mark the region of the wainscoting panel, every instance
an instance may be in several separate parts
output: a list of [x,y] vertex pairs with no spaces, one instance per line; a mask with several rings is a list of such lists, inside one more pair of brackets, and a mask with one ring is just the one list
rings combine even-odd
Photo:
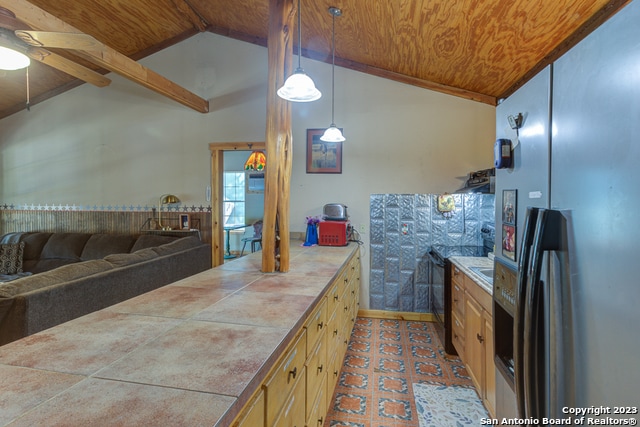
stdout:
[[[44,209],[22,209],[0,208],[0,234],[31,231],[58,232],[104,233],[117,234],[139,234],[148,229],[154,218],[155,211],[150,209],[138,211],[122,209],[102,210],[83,210],[66,207],[48,207]],[[179,228],[179,214],[189,214],[192,226],[200,231],[200,237],[202,241],[211,244],[212,240],[212,232],[211,207],[181,208],[161,212],[163,225],[170,225],[175,228]]]

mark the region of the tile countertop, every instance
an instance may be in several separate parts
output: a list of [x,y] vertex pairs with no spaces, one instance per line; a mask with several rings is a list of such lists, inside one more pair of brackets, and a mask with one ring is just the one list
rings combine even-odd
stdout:
[[302,247],[292,241],[290,252],[290,271],[286,273],[260,273],[262,252],[257,252],[107,308],[87,315],[0,347],[0,424],[13,426],[54,425],[193,425],[228,426],[246,403],[290,342],[329,284],[358,245],[353,243],[346,247]]
[[493,285],[472,269],[472,267],[489,268],[493,268],[494,264],[493,260],[486,257],[470,257],[457,256],[449,258],[451,262],[462,270],[464,274],[465,274],[475,281],[477,284],[491,295],[493,294]]

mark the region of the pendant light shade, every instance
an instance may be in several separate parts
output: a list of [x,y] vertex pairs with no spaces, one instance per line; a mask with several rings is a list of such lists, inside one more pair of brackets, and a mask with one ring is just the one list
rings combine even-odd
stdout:
[[330,7],[329,10],[333,18],[332,41],[332,119],[331,124],[320,138],[320,140],[327,142],[342,142],[346,140],[339,128],[335,125],[334,118],[335,96],[335,19],[337,16],[341,16],[341,10],[335,7]]
[[15,50],[6,47],[0,46],[0,70],[16,70],[28,67],[30,64],[30,59],[25,55]]
[[306,74],[302,68],[297,68],[293,74],[287,78],[284,84],[277,92],[278,96],[286,100],[296,102],[309,102],[317,100],[321,97],[321,92],[316,88],[312,79]]
[[325,130],[324,134],[319,138],[323,141],[328,142],[342,142],[346,140],[339,128],[337,128],[335,124],[331,124],[331,126]]
[[298,0],[298,9],[297,13],[298,17],[298,66],[292,75],[287,78],[283,86],[277,91],[277,95],[286,100],[294,102],[309,102],[317,100],[321,97],[321,92],[315,86],[313,81],[304,71],[301,66],[301,13],[300,0]]
[[264,152],[259,150],[254,150],[249,157],[245,163],[244,167],[245,171],[263,171],[266,166],[266,156]]

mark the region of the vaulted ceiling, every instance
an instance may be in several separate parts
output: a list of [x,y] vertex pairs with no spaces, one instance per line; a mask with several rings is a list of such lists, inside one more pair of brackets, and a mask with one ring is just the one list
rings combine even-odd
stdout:
[[[632,0],[302,0],[302,38],[303,56],[330,63],[331,21],[328,9],[332,5],[342,10],[342,16],[336,20],[336,65],[493,105],[501,98],[506,97],[542,68],[554,60]],[[114,55],[121,54],[135,61],[204,31],[208,31],[263,46],[267,45],[269,0],[34,0],[0,0],[0,6],[14,13],[19,22],[27,24],[27,29],[54,31],[48,26],[51,21],[92,36],[101,45],[102,59],[109,51],[109,61],[115,61]],[[37,61],[32,61],[29,71],[31,106],[85,82]],[[23,109],[26,104],[25,70],[0,71],[0,119]],[[110,77],[104,64],[84,52],[51,47],[52,58],[61,57]],[[137,83],[182,91],[148,77],[145,72]],[[13,31],[0,30],[0,40],[13,37]],[[292,33],[297,47],[296,28]],[[108,85],[99,90],[110,90]]]

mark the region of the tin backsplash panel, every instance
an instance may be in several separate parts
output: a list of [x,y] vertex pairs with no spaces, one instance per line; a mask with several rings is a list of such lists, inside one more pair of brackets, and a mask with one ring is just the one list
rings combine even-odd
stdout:
[[431,286],[429,280],[428,250],[433,245],[482,245],[481,228],[484,222],[494,223],[495,198],[493,194],[454,194],[455,209],[450,217],[445,217],[437,208],[437,194],[375,194],[370,196],[370,242],[371,246],[370,297],[370,308],[376,310],[399,311],[431,313],[430,300]]

